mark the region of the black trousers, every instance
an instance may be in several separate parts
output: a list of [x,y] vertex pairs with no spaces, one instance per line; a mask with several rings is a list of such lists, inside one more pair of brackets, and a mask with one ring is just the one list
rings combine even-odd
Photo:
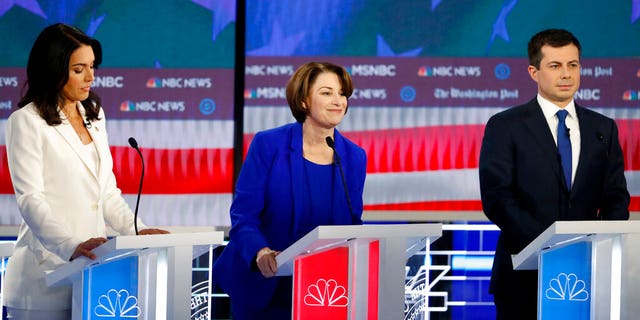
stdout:
[[511,278],[513,282],[506,288],[503,287],[493,292],[496,309],[496,320],[537,320],[537,301],[538,297],[537,282],[537,273],[534,271],[515,271]]
[[264,308],[257,309],[252,306],[250,301],[235,301],[231,298],[232,320],[256,320],[260,319],[271,320],[291,320],[292,314],[292,277],[278,277],[279,281],[276,290],[270,303]]

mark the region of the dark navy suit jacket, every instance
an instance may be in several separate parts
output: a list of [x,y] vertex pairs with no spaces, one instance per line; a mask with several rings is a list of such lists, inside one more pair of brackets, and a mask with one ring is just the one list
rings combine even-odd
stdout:
[[[303,193],[304,163],[302,145],[302,123],[293,123],[257,133],[251,144],[236,185],[235,197],[230,210],[232,226],[230,233],[230,242],[218,259],[214,267],[214,279],[230,296],[235,304],[244,304],[254,309],[260,309],[270,301],[277,284],[277,277],[266,279],[253,265],[257,252],[265,246],[281,252],[301,237],[299,217],[303,216],[304,204],[300,201],[307,198]],[[339,169],[334,170],[335,174],[332,199],[334,208],[332,221],[338,225],[362,224],[361,216],[363,209],[363,191],[366,172],[366,155],[363,149],[348,140],[335,129],[334,138],[336,151],[340,157],[353,210],[353,216],[349,209]]]
[[571,191],[565,185],[556,145],[539,103],[535,98],[526,104],[505,110],[491,117],[486,126],[480,155],[479,174],[483,209],[488,218],[501,229],[494,260],[490,292],[514,292],[521,284],[512,268],[511,255],[519,252],[555,221],[562,220],[625,220],[629,218],[628,206],[630,199],[624,175],[623,156],[619,142],[617,126],[613,120],[598,113],[576,105],[581,140],[579,161]]

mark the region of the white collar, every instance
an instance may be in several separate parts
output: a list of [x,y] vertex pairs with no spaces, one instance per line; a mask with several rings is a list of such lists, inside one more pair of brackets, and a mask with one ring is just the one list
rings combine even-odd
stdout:
[[537,100],[544,114],[546,120],[554,117],[559,110],[567,110],[571,118],[577,119],[577,117],[574,100],[573,99],[563,108],[559,107],[550,101],[546,99],[539,94],[537,96]]

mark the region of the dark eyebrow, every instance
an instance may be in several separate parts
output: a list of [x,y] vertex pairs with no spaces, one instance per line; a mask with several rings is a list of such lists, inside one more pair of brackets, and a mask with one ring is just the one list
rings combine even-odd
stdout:
[[[554,61],[551,61],[547,62],[547,66],[549,64],[562,64],[562,62],[553,60]],[[567,64],[576,63],[580,64],[578,63],[581,61],[577,60],[570,60],[572,61],[568,61]]]
[[344,91],[343,90],[340,86],[340,88],[335,88],[328,86],[321,86],[323,87],[319,87],[318,90],[326,89],[330,90],[334,90],[340,92]]
[[73,67],[80,66],[86,67],[89,66],[93,64],[93,62],[89,63],[91,64],[80,63],[76,63],[69,66]]

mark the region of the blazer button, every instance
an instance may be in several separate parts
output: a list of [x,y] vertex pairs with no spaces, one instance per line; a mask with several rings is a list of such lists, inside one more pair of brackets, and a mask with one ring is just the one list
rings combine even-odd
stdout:
[[97,211],[99,206],[98,207],[98,203],[95,203],[91,205],[91,209],[94,211]]

